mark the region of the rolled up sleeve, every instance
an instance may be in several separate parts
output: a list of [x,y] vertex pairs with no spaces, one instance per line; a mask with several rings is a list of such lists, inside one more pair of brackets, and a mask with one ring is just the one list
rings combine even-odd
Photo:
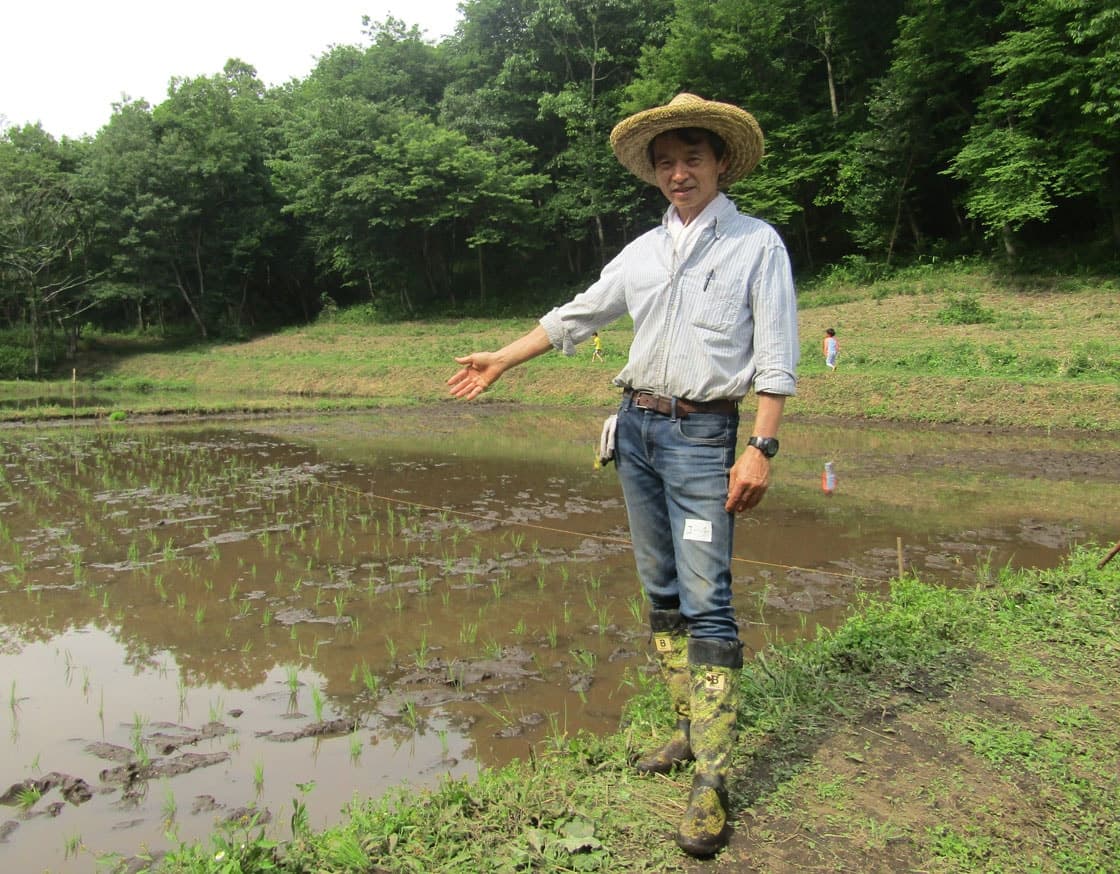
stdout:
[[566,355],[573,355],[577,345],[591,337],[594,332],[625,314],[627,310],[626,306],[623,262],[625,250],[604,267],[599,279],[586,290],[567,303],[553,309],[540,318],[539,323],[547,334],[554,348]]
[[799,345],[796,294],[789,258],[784,246],[768,246],[752,287],[752,308],[755,322],[753,339],[755,372],[753,387],[757,393],[791,396],[796,394],[796,370],[800,353]]

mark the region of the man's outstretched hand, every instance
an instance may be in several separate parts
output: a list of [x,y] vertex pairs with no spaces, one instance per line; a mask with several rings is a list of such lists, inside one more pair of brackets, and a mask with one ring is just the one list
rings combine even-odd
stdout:
[[458,357],[454,360],[463,367],[447,380],[451,395],[461,400],[472,400],[476,398],[499,378],[504,371],[494,353],[473,353],[464,357]]

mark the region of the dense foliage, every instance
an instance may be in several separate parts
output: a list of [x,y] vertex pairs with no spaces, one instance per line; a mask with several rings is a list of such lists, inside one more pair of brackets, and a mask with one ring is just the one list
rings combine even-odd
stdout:
[[457,34],[435,45],[397,19],[367,24],[368,44],[327,48],[308,78],[265,89],[250,64],[233,59],[215,76],[172,80],[163,103],[122,102],[95,137],[56,141],[36,125],[12,126],[0,137],[0,328],[0,345],[27,351],[0,358],[5,369],[37,373],[47,352],[74,345],[83,327],[185,329],[202,337],[309,319],[325,305],[364,302],[385,315],[535,307],[562,296],[656,217],[660,197],[623,172],[610,153],[606,134],[625,113],[664,101],[681,89],[740,104],[755,113],[767,135],[767,156],[760,169],[729,192],[743,208],[779,226],[802,274],[840,263],[878,263],[990,251],[1012,259],[1062,246],[1114,259],[1120,226],[1120,11],[1108,0],[564,0],[466,0]]

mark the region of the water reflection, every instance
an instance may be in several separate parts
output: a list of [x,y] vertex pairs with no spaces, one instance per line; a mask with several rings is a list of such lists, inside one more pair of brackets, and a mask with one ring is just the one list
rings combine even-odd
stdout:
[[834,462],[829,461],[824,464],[822,475],[821,484],[822,492],[826,495],[833,495],[837,486],[837,477]]
[[[52,770],[97,782],[107,751],[170,766],[179,755],[160,736],[195,737],[197,751],[229,755],[189,773],[143,781],[156,788],[123,813],[113,789],[65,812],[65,829],[47,815],[20,819],[4,853],[20,863],[66,869],[62,835],[85,834],[96,851],[133,852],[142,843],[160,846],[171,794],[181,837],[206,834],[219,817],[251,804],[270,809],[276,823],[287,823],[293,798],[304,798],[316,817],[329,818],[355,792],[375,794],[398,783],[431,784],[443,774],[467,774],[583,728],[613,730],[633,677],[647,667],[645,611],[629,557],[625,513],[613,469],[592,469],[601,414],[451,405],[438,408],[193,428],[51,429],[7,431],[0,442],[0,680],[10,693],[9,782]],[[749,648],[836,624],[859,589],[880,590],[896,572],[899,538],[907,571],[952,583],[970,583],[988,567],[1055,564],[1072,541],[1113,539],[1120,522],[1115,496],[1116,440],[1076,438],[1062,455],[1032,437],[789,424],[771,492],[759,510],[736,523],[736,604]],[[60,857],[45,863],[41,847],[57,847]]]

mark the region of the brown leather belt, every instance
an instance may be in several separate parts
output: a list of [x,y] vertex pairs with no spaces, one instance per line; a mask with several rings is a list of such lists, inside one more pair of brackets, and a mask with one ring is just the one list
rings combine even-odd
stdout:
[[[730,414],[737,412],[738,402],[725,399],[702,402],[691,401],[681,398],[675,398],[675,405],[677,418],[683,418],[694,413],[707,413]],[[631,396],[633,405],[668,416],[673,415],[674,399],[647,391],[640,391],[628,390],[627,394]]]

